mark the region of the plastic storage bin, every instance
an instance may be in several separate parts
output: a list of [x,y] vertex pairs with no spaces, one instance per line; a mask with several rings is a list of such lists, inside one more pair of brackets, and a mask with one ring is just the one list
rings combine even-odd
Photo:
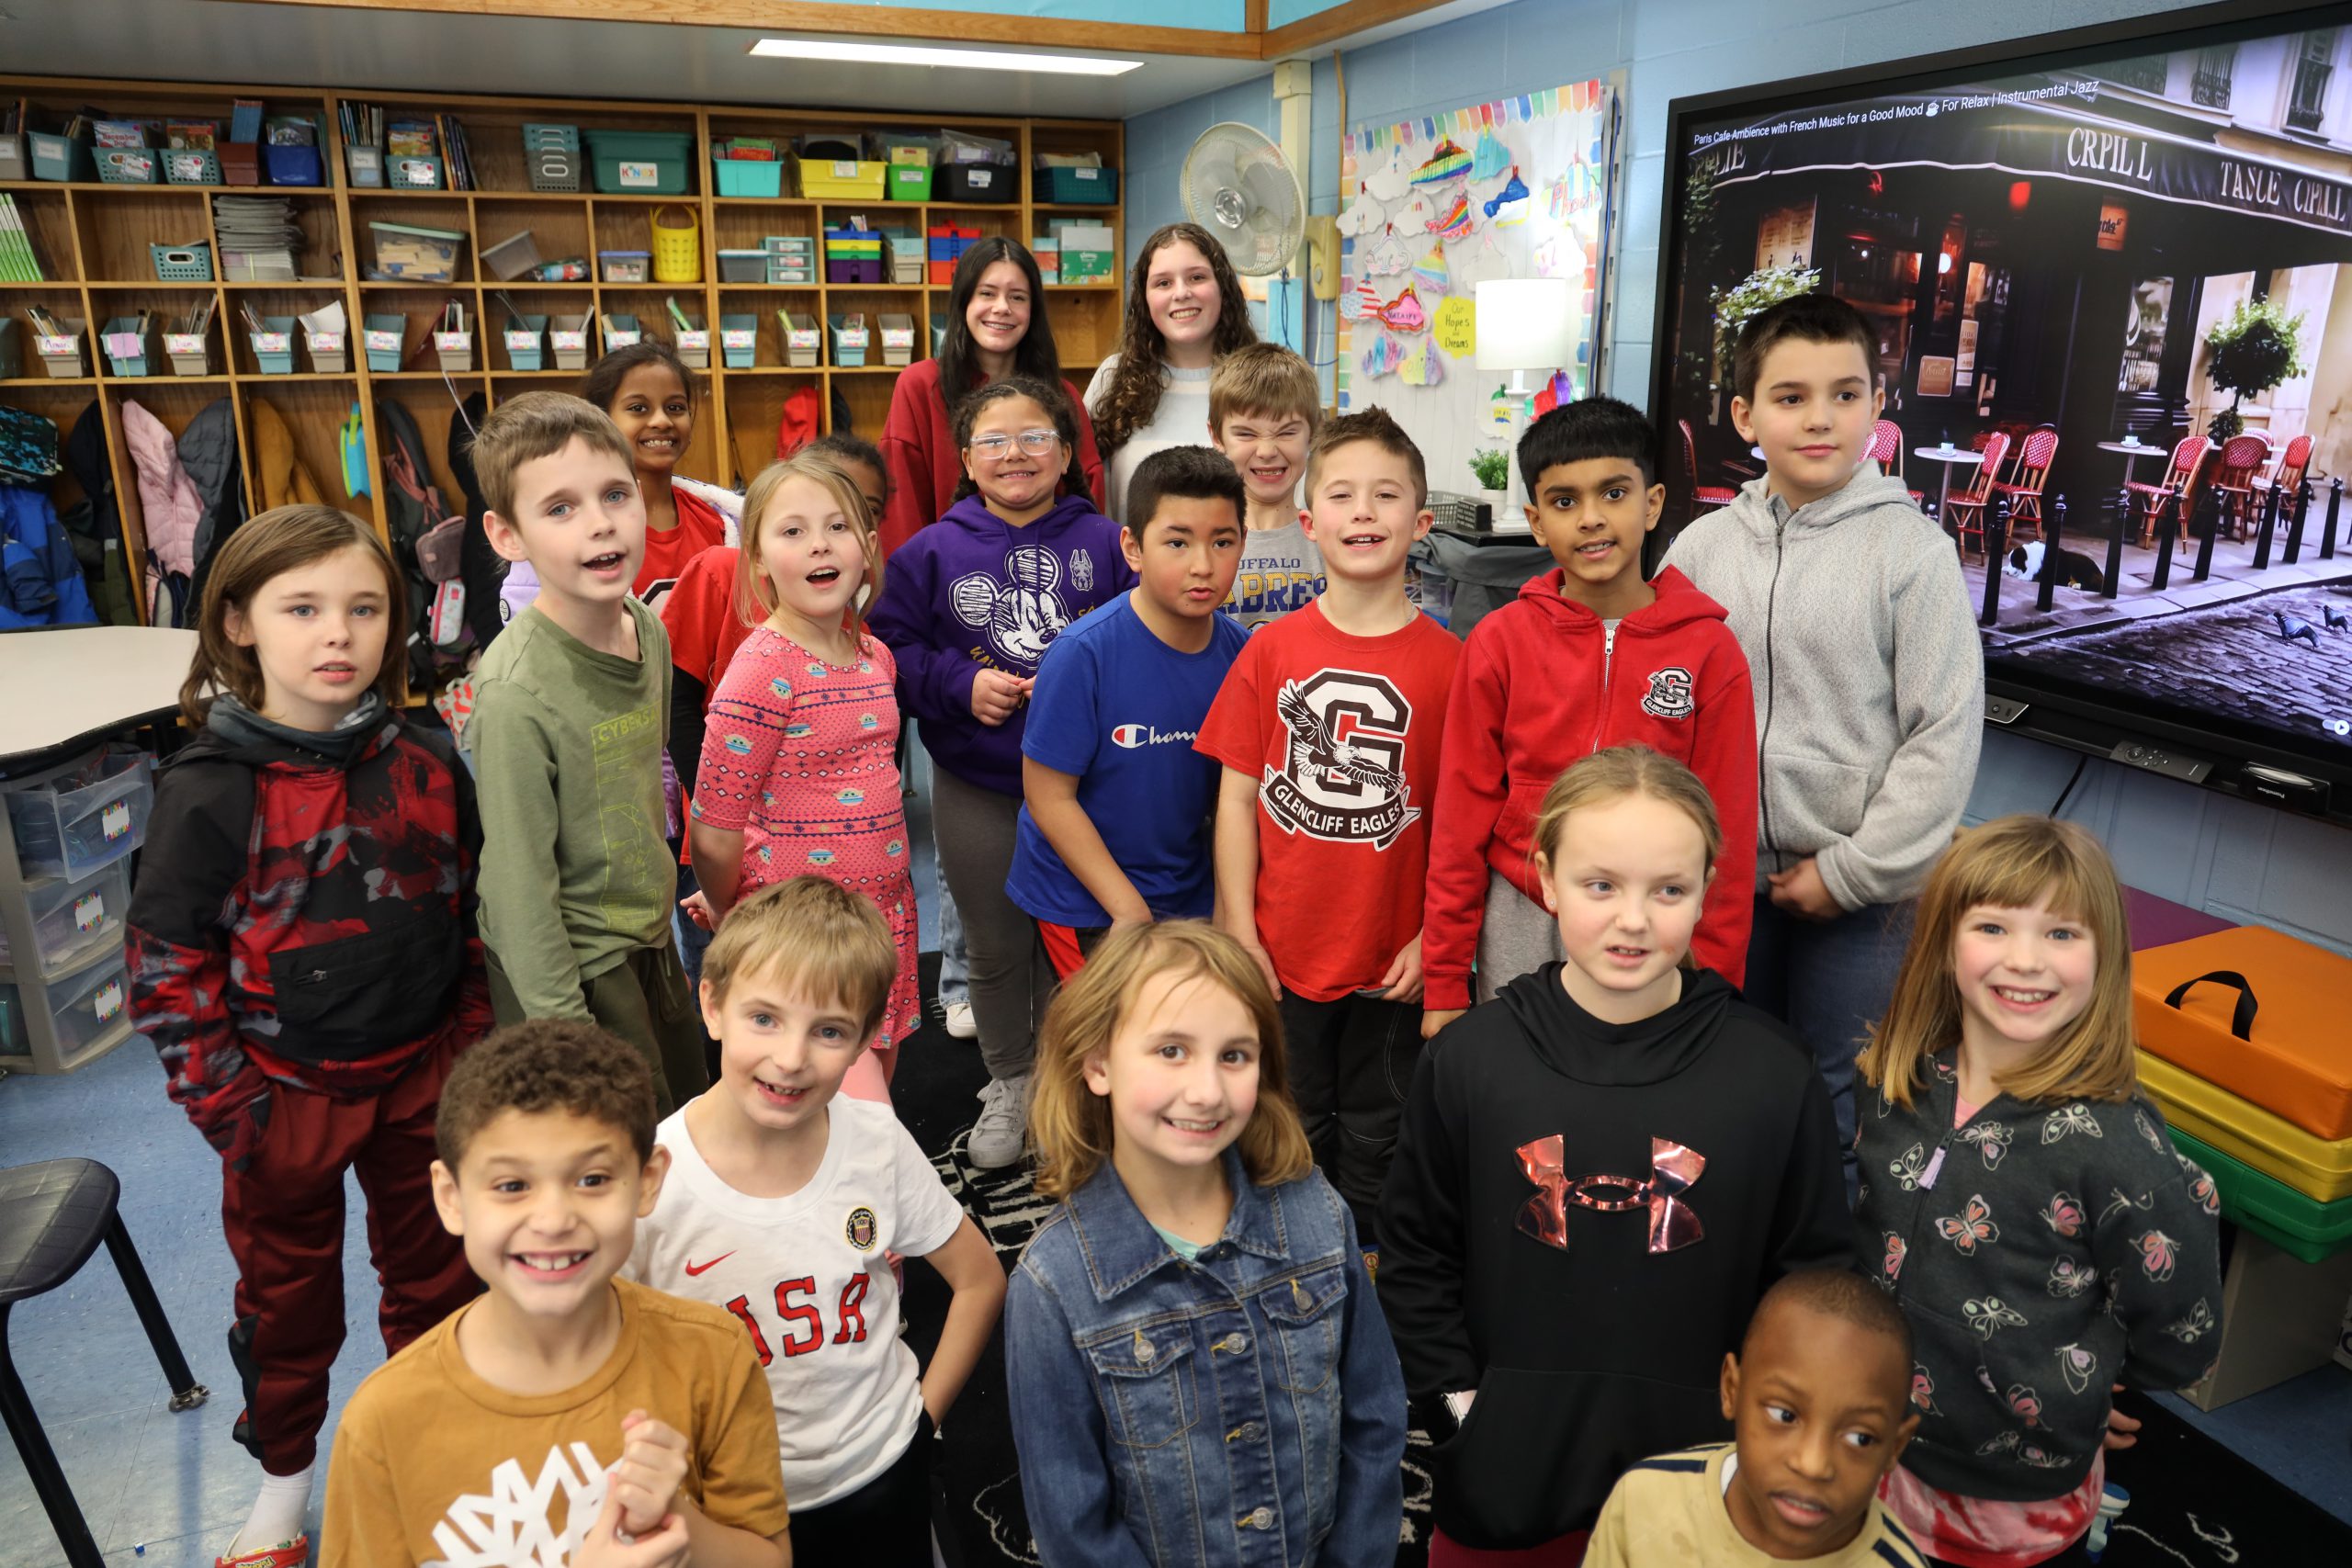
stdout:
[[393,155],[389,161],[389,185],[395,189],[430,190],[442,188],[444,175],[444,161],[435,156],[417,154]]
[[165,333],[164,341],[175,375],[188,377],[207,376],[214,374],[209,333]]
[[153,803],[152,758],[133,748],[115,747],[9,784],[4,787],[20,865],[27,879],[56,876],[80,880],[135,850],[142,841]]
[[349,350],[347,332],[341,330],[313,331],[306,327],[303,332],[313,371],[329,374],[341,374],[349,371]]
[[695,136],[690,132],[674,132],[590,130],[582,134],[592,166],[594,190],[606,194],[682,195],[686,192]]
[[[80,974],[49,988],[50,1008],[60,1055],[70,1059],[121,1024],[127,1013],[129,988],[126,958],[119,952]],[[22,998],[16,985],[0,985],[0,1049],[17,1055],[28,1052]]]
[[551,123],[527,123],[521,129],[532,190],[544,192],[572,193],[581,190],[582,159],[578,128],[574,125]]
[[718,280],[723,284],[759,284],[768,280],[768,253],[763,250],[729,249],[718,252]]
[[209,282],[215,280],[211,247],[207,242],[178,246],[150,245],[151,258],[157,280],[168,282]]
[[470,372],[473,367],[474,335],[471,331],[448,332],[436,330],[433,334],[433,341],[440,368],[447,372]]
[[384,150],[379,146],[353,144],[346,148],[346,163],[351,186],[356,188],[379,189],[385,185]]
[[155,150],[143,148],[107,148],[95,151],[94,159],[99,178],[104,183],[140,185],[157,183],[160,174],[160,155]]
[[723,197],[775,198],[780,197],[785,165],[779,161],[713,157],[716,194]]
[[933,171],[928,166],[893,164],[888,168],[887,197],[888,200],[905,202],[927,202],[933,198]]
[[445,231],[382,221],[368,223],[375,249],[375,270],[390,280],[443,283],[453,281],[458,250],[467,237],[462,231]]
[[650,251],[606,250],[598,252],[602,279],[608,283],[640,284],[649,281],[650,276]]
[[0,182],[21,182],[32,177],[23,134],[11,133],[0,136]]
[[502,281],[512,281],[537,271],[542,263],[533,232],[526,230],[480,250],[480,258],[483,268]]
[[720,317],[721,346],[724,367],[730,369],[752,368],[755,364],[758,330],[756,316],[747,312],[728,312]]
[[907,367],[912,362],[916,333],[913,316],[909,313],[885,312],[877,317],[882,362],[887,367]]
[[175,186],[213,186],[222,183],[221,166],[216,152],[201,149],[167,149],[162,154],[164,177],[167,183]]
[[933,199],[940,202],[975,204],[1012,204],[1020,199],[1020,176],[1016,167],[986,164],[947,164],[936,171]]
[[516,371],[537,371],[543,369],[546,332],[548,319],[546,315],[525,315],[507,319],[503,333],[503,339],[511,368]]
[[559,371],[585,369],[590,321],[589,312],[554,315],[549,324],[549,342]]
[[86,375],[86,323],[79,318],[62,318],[60,323],[70,329],[64,335],[35,334],[34,343],[47,374],[53,378],[78,378]]
[[811,198],[850,200],[884,200],[889,164],[876,160],[828,160],[803,158],[797,161],[802,197]]
[[143,377],[161,373],[157,326],[152,323],[145,332],[137,331],[137,319],[131,316],[107,320],[102,331],[102,341],[110,372],[117,377]]
[[602,352],[608,354],[621,348],[640,343],[644,334],[636,315],[625,312],[606,312],[599,321],[603,342]]
[[711,333],[689,316],[689,324],[682,327],[673,326],[673,345],[682,361],[690,368],[704,369],[708,368],[711,342]]
[[402,367],[405,316],[388,313],[371,313],[363,318],[363,342],[369,371],[379,373],[398,372]]
[[57,974],[93,955],[99,948],[123,943],[122,924],[131,893],[128,860],[115,862],[80,881],[53,880],[34,886],[27,892],[27,903],[33,928],[33,950],[28,961],[11,953],[6,929],[0,929],[0,962],[28,964],[46,974]]
[[262,147],[262,162],[270,185],[281,186],[318,186],[325,184],[323,162],[320,148],[315,145],[278,145],[265,143]]
[[292,339],[296,322],[294,317],[264,315],[264,331],[247,333],[260,373],[267,375],[290,374],[294,369]]
[[864,312],[849,312],[831,317],[832,363],[839,368],[855,368],[865,367],[870,339],[867,320]]
[[778,311],[779,325],[786,349],[786,366],[789,368],[815,368],[820,365],[822,353],[823,333],[815,317],[807,315],[795,316],[788,308]]
[[1035,171],[1037,201],[1053,204],[1110,205],[1118,201],[1119,173],[1115,169],[1101,168],[1042,167]]
[[62,135],[32,131],[26,134],[34,179],[59,182],[89,181],[96,178],[91,149],[87,137],[70,139]]

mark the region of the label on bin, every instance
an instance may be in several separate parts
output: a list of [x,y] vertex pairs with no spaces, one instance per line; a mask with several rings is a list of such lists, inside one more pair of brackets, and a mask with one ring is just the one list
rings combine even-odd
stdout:
[[191,334],[167,333],[165,339],[167,352],[175,355],[199,355],[205,352],[206,339],[203,333]]
[[706,330],[679,330],[675,335],[675,346],[681,350],[699,350],[707,353],[709,346],[709,333]]
[[109,841],[117,840],[128,833],[130,828],[130,814],[129,805],[126,801],[118,800],[106,807],[101,815],[101,828],[104,838]]
[[472,333],[469,332],[450,333],[436,332],[433,335],[436,351],[456,353],[469,352],[472,344]]
[[723,347],[729,349],[750,348],[755,345],[757,335],[756,329],[724,329],[721,334]]
[[619,161],[617,164],[618,184],[624,187],[655,187],[661,183],[658,163],[649,162]]
[[105,921],[103,895],[94,893],[79,898],[74,906],[74,918],[77,931],[85,934],[96,931]]
[[95,1009],[96,1019],[102,1022],[109,1020],[121,1010],[125,1000],[123,984],[119,980],[109,980],[95,996]]
[[401,345],[402,333],[399,332],[378,330],[369,330],[364,333],[365,345],[368,352],[398,352]]
[[68,358],[78,357],[80,341],[78,336],[41,334],[35,337],[39,353],[45,357]]
[[967,170],[967,184],[974,189],[986,189],[991,187],[993,175],[990,170],[975,168]]
[[313,354],[341,352],[345,346],[345,333],[339,331],[312,333],[307,340]]
[[540,336],[539,333],[527,331],[509,331],[504,333],[506,344],[509,349],[531,350],[537,347]]
[[576,349],[584,349],[586,334],[584,328],[575,329],[553,329],[550,333],[554,346],[559,350]]
[[251,334],[252,345],[256,353],[285,353],[290,351],[292,334],[284,333],[256,333]]
[[832,177],[843,180],[856,179],[859,175],[859,165],[857,161],[835,161],[832,164]]
[[143,346],[140,333],[136,332],[113,332],[103,334],[107,354],[116,358],[136,358],[141,354]]

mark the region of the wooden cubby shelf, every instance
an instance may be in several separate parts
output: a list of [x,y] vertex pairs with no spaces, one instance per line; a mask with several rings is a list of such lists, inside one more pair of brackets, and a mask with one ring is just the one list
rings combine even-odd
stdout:
[[[106,436],[132,582],[144,581],[145,552],[138,479],[122,437],[122,403],[136,400],[176,437],[206,407],[225,398],[234,407],[247,497],[257,506],[253,411],[263,402],[283,422],[305,467],[332,501],[386,526],[377,405],[396,400],[417,422],[435,484],[452,505],[464,493],[446,464],[455,394],[499,399],[580,382],[583,370],[508,368],[501,294],[529,313],[633,313],[647,334],[670,339],[669,298],[713,335],[693,441],[681,472],[740,489],[771,452],[786,400],[804,387],[817,390],[823,429],[833,430],[838,404],[858,434],[878,439],[899,367],[881,365],[878,335],[866,367],[784,366],[777,309],[829,319],[847,311],[902,311],[915,318],[914,360],[927,359],[949,292],[928,275],[914,283],[777,285],[719,281],[718,251],[759,247],[769,234],[819,238],[853,215],[922,246],[934,221],[1030,242],[1060,218],[1095,219],[1112,227],[1117,263],[1127,254],[1122,208],[1033,201],[1033,155],[1091,151],[1124,168],[1124,127],[1116,121],[896,115],[745,107],[682,111],[673,102],[618,102],[0,75],[0,89],[51,116],[95,104],[118,118],[228,119],[232,98],[263,98],[269,113],[316,117],[328,184],[316,187],[142,186],[89,182],[0,182],[22,216],[49,282],[0,282],[0,319],[16,321],[19,374],[0,381],[0,401],[39,412],[67,432],[95,399]],[[712,189],[711,147],[720,138],[838,131],[912,134],[956,129],[1012,142],[1018,152],[1020,200],[998,205],[719,197]],[[694,149],[685,195],[533,191],[520,128],[533,122],[688,133]],[[343,101],[382,106],[390,118],[452,114],[463,126],[479,189],[419,191],[352,186],[339,129]],[[220,257],[211,198],[220,195],[291,197],[299,280],[167,283],[155,279],[149,246],[206,243]],[[684,209],[698,224],[702,278],[694,284],[503,281],[483,275],[482,251],[527,230],[543,262],[652,247],[651,217],[663,206]],[[98,337],[107,318],[152,308],[180,316],[209,297],[218,302],[206,375],[114,376]],[[318,372],[298,332],[293,373],[261,374],[237,311],[244,304],[267,316],[304,311],[340,302],[348,321],[348,371]],[[1050,318],[1067,376],[1080,387],[1119,344],[1122,284],[1048,284]],[[369,279],[373,220],[457,231],[467,235],[450,282]],[[86,322],[87,376],[45,377],[32,342],[28,307]],[[477,338],[472,368],[443,372],[428,342],[429,318],[452,300],[466,309]],[[364,349],[364,317],[390,312],[404,318],[401,369],[371,370]],[[727,369],[718,338],[720,315],[747,311],[758,319],[760,364]],[[356,407],[368,450],[369,495],[344,493],[340,432]],[[54,481],[61,508],[82,495],[70,473]]]

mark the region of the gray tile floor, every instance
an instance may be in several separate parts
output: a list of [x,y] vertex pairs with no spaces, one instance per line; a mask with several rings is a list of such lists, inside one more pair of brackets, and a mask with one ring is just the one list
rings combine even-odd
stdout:
[[[108,1563],[204,1568],[227,1543],[251,1503],[258,1468],[229,1435],[241,1398],[225,1344],[234,1272],[218,1225],[218,1160],[165,1098],[160,1069],[137,1040],[78,1073],[57,1079],[18,1075],[0,1081],[0,1164],[81,1155],[105,1162],[121,1178],[125,1219],[198,1378],[213,1391],[208,1405],[178,1416],[166,1410],[168,1391],[111,1262],[102,1249],[65,1288],[15,1308],[9,1328],[16,1364]],[[2208,1416],[2175,1401],[2185,1416],[2337,1517],[2352,1522],[2352,1372],[2332,1366]],[[347,1393],[383,1359],[357,1191],[352,1188],[345,1253],[348,1339],[335,1369],[323,1456]],[[63,1559],[14,1449],[0,1450],[0,1568],[47,1568]],[[916,866],[928,947],[936,943],[929,856]],[[927,846],[928,826],[920,798],[909,801],[913,841]]]

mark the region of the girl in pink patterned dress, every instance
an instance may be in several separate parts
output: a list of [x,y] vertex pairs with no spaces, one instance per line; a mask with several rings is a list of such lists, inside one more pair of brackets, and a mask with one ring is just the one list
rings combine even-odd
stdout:
[[872,522],[852,479],[822,457],[805,454],[768,467],[748,490],[738,590],[747,618],[765,613],[718,681],[709,705],[692,814],[690,850],[705,908],[693,913],[715,927],[743,893],[803,874],[821,874],[876,901],[891,926],[900,964],[873,1053],[854,1068],[845,1087],[857,1097],[885,1100],[898,1044],[919,1025],[918,924],[895,746],[899,728],[895,661],[888,647],[864,630],[858,607],[878,591],[881,569]]

